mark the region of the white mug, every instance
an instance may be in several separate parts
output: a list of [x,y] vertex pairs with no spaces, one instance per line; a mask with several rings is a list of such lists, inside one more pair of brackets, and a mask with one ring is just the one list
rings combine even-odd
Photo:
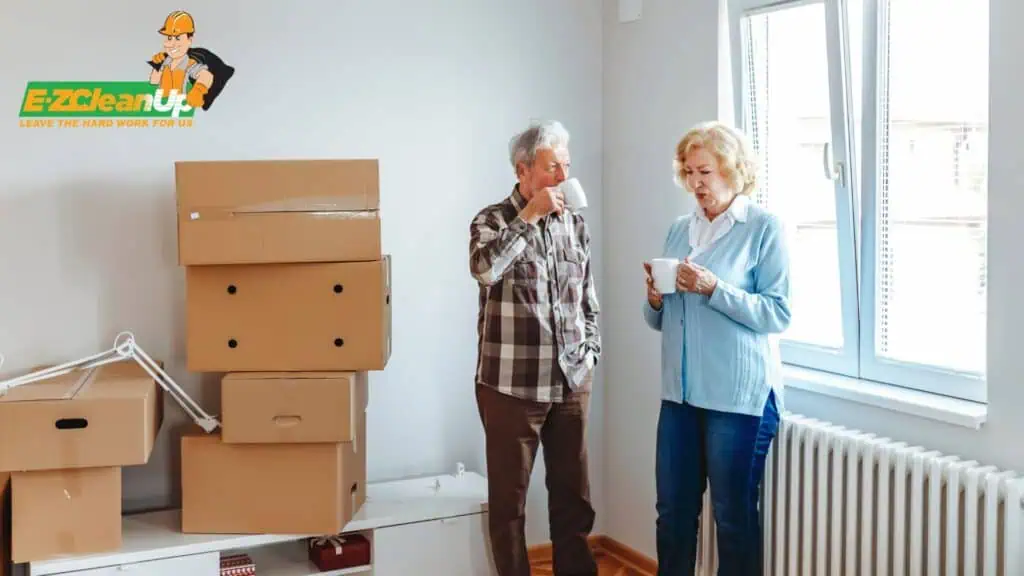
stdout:
[[676,292],[676,278],[679,264],[679,260],[675,258],[655,258],[651,260],[651,272],[654,282],[655,289],[662,294],[669,294]]
[[574,211],[580,211],[588,206],[587,199],[582,187],[577,178],[570,178],[559,184],[559,189],[562,193],[567,206]]

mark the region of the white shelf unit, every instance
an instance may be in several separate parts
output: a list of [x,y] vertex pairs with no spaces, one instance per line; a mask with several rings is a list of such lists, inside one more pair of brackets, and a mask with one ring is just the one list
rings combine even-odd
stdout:
[[281,543],[268,545],[248,550],[236,550],[249,554],[255,564],[257,576],[264,574],[275,576],[344,576],[358,574],[373,574],[373,564],[337,570],[321,572],[308,558],[304,541],[291,541]]
[[148,576],[219,576],[220,555],[241,552],[249,554],[255,562],[257,576],[337,576],[355,574],[374,576],[405,576],[427,566],[441,574],[464,574],[468,576],[489,576],[495,574],[487,541],[487,480],[474,472],[373,483],[367,485],[367,501],[343,532],[360,532],[371,542],[371,565],[321,573],[308,559],[305,546],[308,535],[240,535],[184,534],[180,532],[180,510],[171,510],[124,516],[121,549],[107,553],[60,557],[19,566],[26,576],[122,576],[133,573]]

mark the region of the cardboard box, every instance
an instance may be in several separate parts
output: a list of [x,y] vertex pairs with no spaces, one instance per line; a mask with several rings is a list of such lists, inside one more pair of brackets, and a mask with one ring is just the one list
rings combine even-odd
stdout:
[[307,371],[366,371],[383,369],[389,360],[391,344],[390,256],[371,262],[213,266],[194,266],[186,269],[186,315],[187,367],[192,372]]
[[381,259],[381,221],[379,211],[379,162],[371,159],[341,159],[337,160],[274,160],[179,162],[175,163],[178,217],[178,262],[182,266],[199,265],[351,261],[372,261]]
[[14,388],[0,398],[0,470],[9,471],[44,470],[139,465],[147,464],[163,419],[162,390],[147,372],[133,360],[125,360]]
[[116,550],[122,545],[121,469],[117,467],[21,472],[13,473],[11,479],[12,507],[12,560],[17,563],[37,561],[61,555],[73,555],[106,552]]
[[224,443],[289,443],[350,442],[356,440],[358,417],[366,411],[368,399],[368,377],[366,372],[314,372],[274,373],[229,373],[222,379],[221,394],[222,438]]
[[13,572],[13,568],[11,565],[11,557],[10,538],[11,530],[10,485],[10,473],[6,472],[0,472],[0,576],[11,576]]
[[222,441],[218,433],[208,434],[198,431],[186,433],[181,440],[181,483],[182,513],[181,527],[182,533],[271,534],[301,534],[318,535],[340,533],[366,501],[366,455],[365,444],[366,420],[364,412],[358,416],[357,441],[342,443],[269,444],[229,444]]

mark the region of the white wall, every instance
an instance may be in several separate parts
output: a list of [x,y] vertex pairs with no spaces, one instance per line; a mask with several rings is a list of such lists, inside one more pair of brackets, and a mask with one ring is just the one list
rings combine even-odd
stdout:
[[[214,411],[219,407],[216,378],[205,384],[184,369],[183,270],[176,265],[173,160],[332,157],[380,158],[384,249],[394,256],[394,353],[386,372],[371,374],[368,451],[370,480],[452,471],[460,459],[472,469],[482,467],[483,441],[473,393],[477,292],[468,272],[468,225],[475,211],[509,193],[514,177],[507,160],[507,139],[533,117],[559,117],[573,133],[573,164],[592,201],[588,216],[595,237],[597,274],[601,275],[601,25],[601,6],[590,0],[483,2],[476,0],[275,1],[163,2],[37,2],[21,0],[0,4],[0,52],[7,54],[0,79],[0,106],[7,118],[0,126],[0,351],[8,356],[7,373],[38,363],[65,361],[107,349],[118,330],[132,330],[148,353],[167,362],[170,373]],[[19,129],[16,117],[28,80],[142,80],[148,76],[147,60],[162,46],[157,31],[169,11],[189,8],[197,20],[197,45],[211,48],[238,70],[210,112],[197,112],[194,129]],[[177,427],[185,419],[176,406],[168,405],[168,421],[149,465],[125,470],[124,498],[126,510],[175,503],[177,488]],[[534,476],[528,536],[532,543],[548,539],[542,463]],[[596,499],[601,502],[601,380],[599,376],[592,431]]]
[[660,397],[659,346],[656,334],[645,325],[640,313],[645,291],[642,261],[659,254],[667,227],[676,216],[688,210],[691,202],[673,182],[672,167],[675,144],[689,125],[714,116],[717,107],[716,30],[717,6],[709,1],[645,0],[640,21],[618,23],[617,0],[605,0],[604,55],[604,150],[606,282],[607,335],[606,390],[606,481],[609,535],[654,557],[654,463],[655,433]]
[[[609,357],[606,363],[606,481],[609,535],[654,557],[654,443],[658,406],[658,352],[656,336],[644,325],[639,312],[644,293],[640,262],[659,250],[668,222],[691,205],[671,182],[671,161],[674,142],[690,124],[717,116],[719,97],[716,80],[717,12],[714,1],[645,0],[642,20],[624,24],[617,23],[617,0],[605,0],[604,53],[605,121],[606,295]],[[786,391],[787,409],[1004,467],[1024,471],[1024,421],[1019,412],[1024,403],[1018,329],[1024,325],[1024,304],[1017,286],[1024,277],[1024,256],[1013,233],[1024,210],[1024,177],[1019,169],[1019,139],[1024,130],[1024,83],[1020,81],[1018,57],[1024,50],[1019,24],[1024,18],[1024,5],[1015,0],[991,0],[991,100],[989,226],[989,421],[980,432],[793,390]]]

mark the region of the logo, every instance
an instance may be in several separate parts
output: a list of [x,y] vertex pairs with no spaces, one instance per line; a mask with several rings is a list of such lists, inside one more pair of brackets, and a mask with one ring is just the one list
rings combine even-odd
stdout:
[[19,115],[19,125],[26,128],[191,127],[196,110],[208,111],[236,70],[211,51],[194,45],[196,27],[192,15],[184,11],[175,11],[168,15],[158,33],[162,38],[162,49],[148,60],[148,73],[139,80],[114,81],[32,81],[27,84]]

